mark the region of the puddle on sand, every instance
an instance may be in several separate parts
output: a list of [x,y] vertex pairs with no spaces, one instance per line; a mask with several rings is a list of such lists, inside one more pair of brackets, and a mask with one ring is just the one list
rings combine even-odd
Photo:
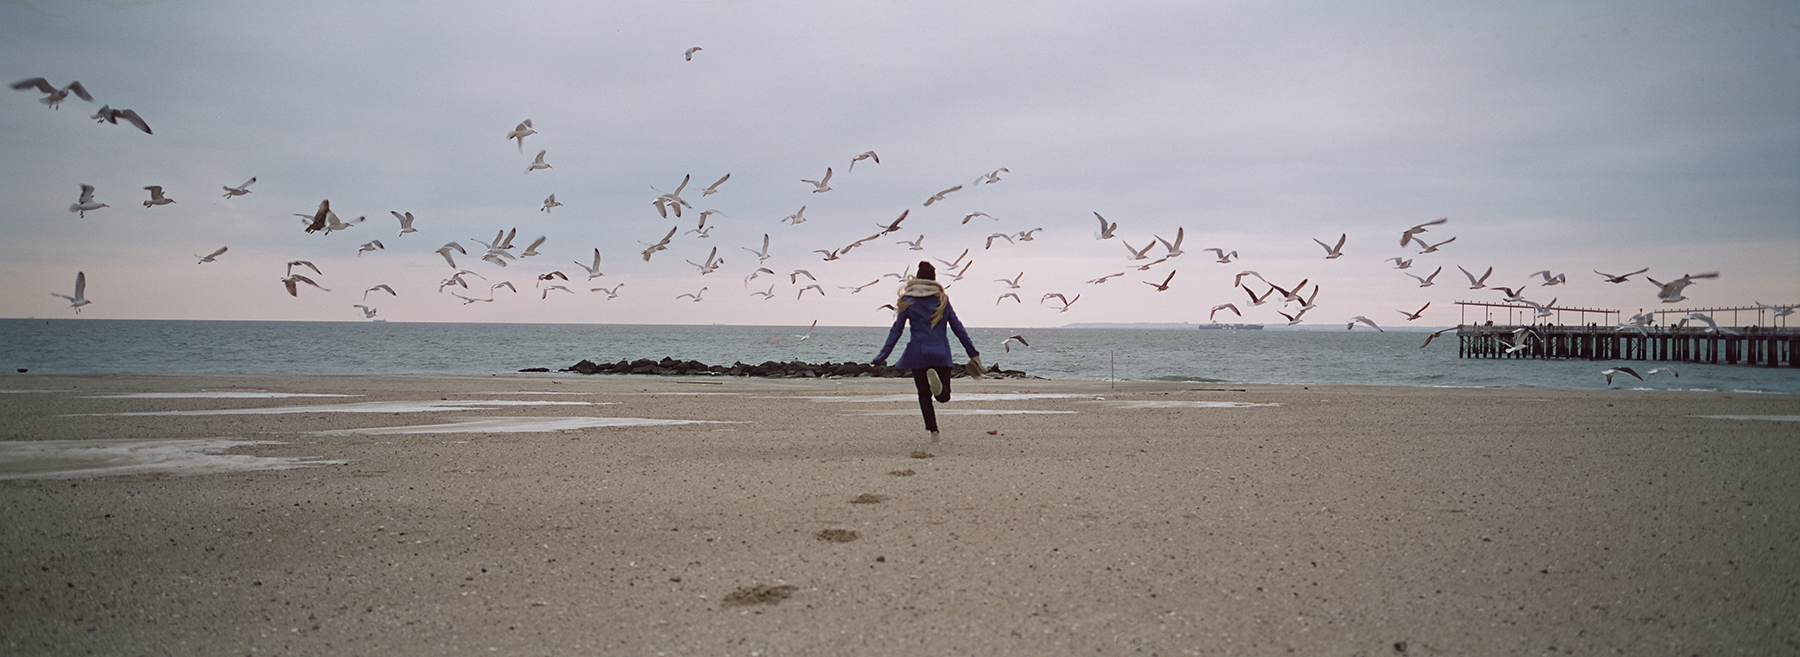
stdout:
[[[1014,401],[1048,399],[1093,399],[1094,395],[1042,393],[954,393],[954,401]],[[917,401],[917,392],[888,395],[838,396],[802,396],[797,398],[823,402],[877,403]]]
[[283,444],[278,442],[216,438],[208,439],[135,440],[72,440],[0,442],[0,480],[83,478],[108,476],[150,474],[194,475],[263,470],[278,470],[320,465],[338,465],[345,461],[321,460],[317,457],[261,457],[223,452],[237,446]]
[[70,414],[63,417],[92,416],[183,416],[250,415],[311,413],[402,413],[487,410],[491,407],[504,406],[596,405],[617,403],[615,402],[547,401],[501,400],[482,400],[478,401],[389,401],[297,406],[281,406],[256,408],[129,412],[93,414]]
[[265,399],[319,397],[359,397],[363,395],[327,393],[286,393],[259,391],[201,391],[197,392],[151,392],[92,395],[84,397],[90,399]]
[[696,420],[613,417],[490,417],[448,423],[386,427],[375,427],[312,432],[312,435],[373,435],[463,433],[537,433],[607,427],[655,426],[691,424],[725,424],[729,422]]
[[1772,416],[1736,415],[1702,415],[1697,417],[1711,419],[1738,420],[1766,421],[1785,422],[1800,422],[1800,415]]
[[1130,401],[1104,402],[1123,409],[1165,408],[1238,408],[1279,406],[1279,403],[1260,403],[1217,401],[1185,400],[1145,400],[1143,401]]
[[[946,408],[942,406],[938,406],[934,408],[935,415],[1000,415],[1023,414],[1076,414],[1078,411],[1058,410],[993,409]],[[894,409],[886,410],[853,411],[845,415],[878,416],[903,415],[918,415],[919,411],[915,409]]]

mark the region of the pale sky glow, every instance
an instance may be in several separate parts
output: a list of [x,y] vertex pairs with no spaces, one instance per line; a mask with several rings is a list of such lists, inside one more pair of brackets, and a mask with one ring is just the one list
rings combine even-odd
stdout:
[[[1081,322],[1204,322],[1212,305],[1236,302],[1250,322],[1285,324],[1274,304],[1251,308],[1232,276],[1250,269],[1285,287],[1306,279],[1322,288],[1307,323],[1336,324],[1362,314],[1386,325],[1430,302],[1419,324],[1456,325],[1456,300],[1500,301],[1500,292],[1470,289],[1458,265],[1558,306],[1622,309],[1800,304],[1800,4],[1777,2],[1489,3],[963,3],[959,2],[245,3],[172,0],[165,2],[0,2],[2,80],[81,81],[96,102],[71,97],[53,112],[31,91],[0,90],[0,317],[65,317],[77,270],[88,275],[86,318],[358,321],[363,288],[387,283],[400,293],[368,297],[389,321],[885,325],[896,284],[890,277],[856,295],[841,289],[968,249],[972,267],[949,291],[965,324],[1029,328]],[[487,285],[510,279],[494,302],[464,305],[437,285],[453,272],[433,250],[453,239],[473,251],[458,264],[487,278],[462,294],[487,299]],[[1686,290],[1687,303],[1662,305],[1642,274],[1616,286],[1594,274],[1645,269],[1657,280],[1718,271]],[[480,240],[517,227],[516,252],[543,234],[542,254],[501,267],[478,261]],[[1187,253],[1140,273],[1125,250],[1181,229]],[[332,235],[306,234],[298,217],[328,198],[339,216],[367,221]],[[680,234],[647,264],[638,253],[673,227],[694,229],[702,209],[716,209],[709,238]],[[310,259],[325,273],[291,298],[280,283],[287,259]],[[691,174],[684,217],[660,218],[650,201]],[[828,263],[811,251],[849,245],[910,209],[901,228]],[[1442,217],[1422,238],[1456,241],[1429,255],[1397,243],[1404,228]],[[86,119],[102,105],[137,110],[156,133]],[[764,232],[771,236],[770,275],[745,284]],[[85,182],[107,206],[81,217],[67,210]],[[791,270],[810,269],[827,292],[797,299]],[[537,274],[566,273],[576,294],[533,290]],[[1426,289],[1382,259],[1413,258],[1413,274],[1445,269]],[[988,234],[1036,229],[1035,240],[982,248]],[[536,128],[522,152],[503,135],[528,117]],[[1065,314],[1038,299],[1049,292],[1083,296]],[[1541,288],[1526,276],[1545,269],[1568,276],[1567,285]],[[145,208],[145,185],[161,185],[176,204]],[[1096,240],[1095,211],[1119,224],[1118,239]],[[1347,233],[1344,257],[1328,261],[1314,238],[1330,243]],[[414,213],[419,232],[401,236],[390,210]],[[251,195],[224,200],[222,188],[256,176]],[[704,277],[695,267],[715,246],[725,265]],[[1023,304],[995,301],[1019,272]],[[1203,247],[1239,251],[1240,262],[1216,264]],[[583,280],[595,247],[606,276]],[[540,148],[553,169],[524,172]],[[927,196],[958,184],[964,188],[925,208]],[[358,246],[377,238],[387,249],[358,256]],[[810,189],[829,166],[832,192]],[[624,283],[617,299],[588,291]],[[895,243],[925,235],[923,252]],[[1002,166],[1000,183],[972,184]],[[781,222],[805,205],[805,224]],[[729,172],[715,196],[699,191]],[[1175,270],[1168,292],[1149,287]],[[194,260],[227,245],[216,263]],[[552,192],[563,207],[538,210]]]

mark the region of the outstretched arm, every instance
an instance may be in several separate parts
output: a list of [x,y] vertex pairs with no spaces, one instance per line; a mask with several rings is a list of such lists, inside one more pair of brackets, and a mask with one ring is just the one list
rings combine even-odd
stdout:
[[876,357],[873,362],[879,364],[884,364],[899,340],[907,321],[903,313],[896,317],[895,321],[882,348]]

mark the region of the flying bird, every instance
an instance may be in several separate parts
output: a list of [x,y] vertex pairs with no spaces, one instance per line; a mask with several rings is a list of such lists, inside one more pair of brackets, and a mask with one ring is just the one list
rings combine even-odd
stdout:
[[881,229],[881,234],[897,232],[902,221],[906,219],[910,212],[910,209],[904,211],[892,222],[885,225],[878,225]]
[[1658,297],[1665,303],[1673,303],[1685,300],[1682,291],[1688,286],[1694,283],[1696,279],[1710,279],[1719,277],[1718,272],[1709,272],[1704,274],[1694,275],[1684,274],[1683,276],[1668,283],[1664,283],[1645,277],[1649,282],[1659,287]]
[[832,169],[828,167],[826,173],[821,179],[816,181],[812,180],[803,180],[801,181],[814,185],[813,193],[819,193],[829,191],[833,189],[828,186],[829,181],[832,176]]
[[[1448,221],[1447,217],[1416,225],[1404,231],[1400,240],[1400,246],[1404,247],[1419,234],[1427,231],[1426,227],[1431,226],[1444,224]],[[1423,244],[1423,240],[1419,241]]]
[[797,280],[798,276],[803,275],[807,277],[810,280],[817,281],[816,277],[808,271],[803,269],[797,269],[790,272],[790,284],[797,284]]
[[1566,283],[1566,278],[1565,274],[1559,273],[1552,276],[1548,270],[1542,270],[1528,275],[1528,277],[1534,276],[1541,277],[1543,281],[1540,286],[1551,286]]
[[1033,233],[1044,230],[1041,227],[1019,232],[1015,236],[1016,241],[1033,241],[1034,239]]
[[1073,303],[1079,299],[1081,295],[1077,294],[1073,299],[1066,298],[1060,293],[1047,293],[1040,301],[1040,303],[1052,298],[1058,299],[1063,304],[1059,312],[1066,312],[1071,307]]
[[359,309],[363,318],[371,318],[375,317],[377,313],[377,309],[369,306],[358,304],[354,304],[352,307]]
[[1315,238],[1312,240],[1326,250],[1326,259],[1336,259],[1343,255],[1341,250],[1347,238],[1347,234],[1341,234],[1335,246],[1327,244]]
[[451,254],[451,250],[466,256],[467,252],[459,243],[452,241],[435,250],[435,252],[441,255],[452,268],[457,267]]
[[1009,244],[1013,243],[1012,237],[1010,234],[1002,233],[993,233],[986,237],[986,245],[983,250],[990,249],[995,239],[1005,239]]
[[293,260],[286,263],[286,273],[291,275],[295,266],[303,266],[315,272],[315,274],[322,275],[322,271],[312,262],[304,260]]
[[383,249],[386,247],[378,240],[373,240],[362,245],[357,252],[359,257],[362,252],[368,252]]
[[99,203],[94,200],[95,187],[87,184],[80,184],[81,193],[76,203],[72,204],[69,208],[70,212],[78,213],[81,218],[85,218],[85,212],[111,206],[103,203]]
[[853,294],[858,293],[864,289],[879,283],[879,278],[866,284],[858,286],[836,286],[840,289],[849,290]]
[[702,196],[711,195],[717,193],[717,188],[724,183],[732,176],[729,172],[707,187],[702,190]]
[[1408,269],[1412,266],[1413,260],[1409,259],[1405,259],[1398,257],[1392,257],[1384,260],[1384,262],[1391,261],[1395,263],[1395,269]]
[[1020,335],[1013,335],[1004,339],[1002,343],[1003,350],[1008,353],[1010,352],[1010,344],[1015,342],[1025,347],[1029,347],[1028,342]]
[[1456,327],[1452,327],[1439,330],[1428,335],[1419,347],[1422,349],[1429,345],[1432,340],[1439,336],[1451,331],[1457,330],[1460,326]]
[[1419,287],[1429,287],[1434,285],[1435,276],[1442,272],[1441,265],[1429,275],[1422,278],[1416,275],[1409,273],[1402,272],[1418,280],[1420,284]]
[[124,119],[129,123],[147,134],[153,134],[151,129],[140,115],[133,110],[127,109],[114,109],[104,105],[97,113],[88,117],[104,123],[117,124],[119,119]]
[[696,46],[687,49],[684,53],[684,61],[692,61],[693,54],[703,49],[703,48]]
[[616,298],[618,295],[618,290],[625,284],[622,282],[610,289],[602,287],[593,288],[589,291],[596,292],[604,292],[608,295],[606,300],[610,300]]
[[546,241],[547,236],[540,236],[533,241],[526,249],[519,254],[520,258],[541,255],[536,249]]
[[[1154,238],[1164,246],[1167,252],[1166,257],[1176,257],[1185,252],[1180,248],[1184,238],[1184,227],[1178,227],[1177,237],[1172,243],[1158,236],[1153,235]],[[1230,261],[1222,256],[1220,262],[1228,262]]]
[[943,262],[947,269],[954,269],[961,265],[963,260],[968,254],[970,250],[966,249],[953,261],[947,261],[940,258],[933,258],[942,264]]
[[217,250],[205,256],[194,256],[198,259],[197,264],[215,262],[217,257],[225,253],[228,249],[228,247],[222,247]]
[[1363,316],[1358,315],[1353,317],[1348,320],[1347,329],[1353,329],[1358,322],[1363,323],[1375,329],[1379,332],[1386,332],[1373,321]]
[[327,222],[327,218],[331,213],[328,199],[322,200],[317,209],[311,216],[305,229],[305,232],[310,233],[325,229]]
[[379,284],[368,288],[363,291],[363,300],[366,302],[368,294],[375,291],[384,291],[397,298],[397,294],[389,285],[383,284]]
[[1401,310],[1395,310],[1408,318],[1407,321],[1412,321],[1420,319],[1425,309],[1429,307],[1430,302],[1428,302],[1418,310],[1413,312],[1409,312]]
[[867,159],[872,160],[875,164],[879,164],[879,159],[877,155],[874,151],[870,150],[856,156],[852,160],[846,171],[852,171],[856,162]]
[[540,210],[549,214],[552,208],[564,205],[556,200],[555,194],[550,194],[543,202]]
[[676,296],[677,299],[686,298],[691,298],[693,302],[698,302],[702,301],[701,295],[709,288],[703,286],[700,290],[694,293],[686,293]]
[[545,156],[547,153],[547,149],[541,149],[537,155],[533,163],[529,165],[525,172],[526,173],[536,170],[553,168],[545,162]]
[[819,292],[820,296],[825,296],[825,292],[821,286],[817,284],[811,284],[800,289],[796,296],[797,300],[803,296],[806,291],[811,290],[815,290]]
[[996,305],[999,305],[1005,298],[1013,298],[1018,303],[1023,303],[1016,292],[1008,292],[998,296],[996,300]]
[[924,206],[928,207],[935,202],[943,200],[947,194],[963,189],[963,185],[958,185],[953,187],[940,191],[932,195],[924,202]]
[[1437,252],[1440,247],[1456,240],[1456,236],[1435,244],[1428,244],[1421,240],[1417,240],[1418,242],[1423,248],[1420,252],[1421,254]]
[[321,290],[329,292],[329,289],[324,288],[309,278],[298,274],[290,274],[280,279],[290,296],[298,297],[297,288],[297,283],[305,283]]
[[750,249],[749,247],[739,247],[756,255],[759,263],[767,260],[770,256],[768,252],[770,240],[769,234],[765,233],[763,237],[762,246],[761,250]]
[[1209,321],[1215,321],[1216,313],[1221,310],[1230,310],[1236,315],[1241,317],[1242,313],[1235,304],[1229,303],[1212,306],[1209,316]]
[[803,216],[807,206],[802,206],[797,212],[782,219],[783,222],[789,223],[792,225],[797,225],[806,221],[805,217]]
[[58,109],[61,102],[67,98],[71,93],[85,101],[93,102],[93,98],[80,82],[74,80],[68,85],[60,89],[56,88],[44,78],[38,77],[19,81],[11,84],[11,88],[17,90],[27,90],[34,89],[47,95],[43,98],[38,99],[50,109]]
[[1009,170],[1003,167],[978,177],[973,184],[992,184],[1000,181],[999,173],[1004,172],[1010,173]]
[[1238,252],[1234,251],[1226,252],[1219,248],[1213,248],[1209,247],[1201,250],[1214,252],[1216,256],[1216,262],[1222,264],[1229,264],[1234,258],[1238,257]]
[[1600,372],[1605,376],[1606,384],[1611,385],[1614,374],[1627,374],[1642,381],[1643,377],[1629,367],[1621,366],[1607,369]]
[[225,192],[223,198],[229,198],[237,196],[245,195],[250,193],[249,187],[257,181],[257,177],[253,177],[237,187],[225,186],[223,188]]
[[1596,270],[1593,272],[1606,278],[1608,283],[1622,283],[1629,279],[1629,277],[1647,272],[1649,268],[1645,268],[1630,273],[1619,275],[1610,274]]
[[522,152],[523,139],[527,136],[538,133],[532,128],[532,122],[529,118],[519,124],[513,130],[506,134],[505,138],[510,139],[516,139],[518,143],[519,152]]
[[1172,270],[1162,283],[1159,284],[1148,281],[1142,281],[1146,284],[1155,287],[1158,292],[1167,291],[1169,284],[1177,270]]
[[1019,280],[1022,280],[1023,272],[1021,272],[1012,279],[995,279],[995,282],[1000,282],[1007,283],[1009,289],[1020,289]]
[[402,213],[395,211],[389,211],[398,221],[400,225],[400,230],[397,236],[402,236],[407,233],[418,232],[413,226],[415,219],[414,215],[410,212]]
[[644,261],[648,262],[654,253],[662,250],[666,250],[668,244],[680,227],[676,226],[671,228],[670,230],[661,240],[654,244],[650,244],[639,242],[641,244],[646,244],[647,248],[641,253]]
[[1104,284],[1108,279],[1116,277],[1123,276],[1125,272],[1121,272],[1103,276],[1085,282],[1088,284]]
[[1132,248],[1129,244],[1121,239],[1121,244],[1133,255],[1130,259],[1134,261],[1147,259],[1147,251],[1155,245],[1156,241],[1148,242],[1142,249]]
[[1457,267],[1465,274],[1471,284],[1469,289],[1474,290],[1482,289],[1486,287],[1485,282],[1492,273],[1493,269],[1491,265],[1479,278],[1460,266]]
[[1648,370],[1643,374],[1646,376],[1652,376],[1664,373],[1670,374],[1676,378],[1679,378],[1679,373],[1671,367],[1660,367]]
[[574,263],[587,271],[589,280],[605,275],[600,272],[601,258],[600,252],[597,248],[593,248],[593,262],[591,266],[577,261]]
[[1111,239],[1115,237],[1115,232],[1118,227],[1117,223],[1107,221],[1097,212],[1093,212],[1100,224],[1100,230],[1096,235],[1097,240]]
[[144,188],[150,192],[150,199],[143,202],[145,208],[159,205],[163,205],[175,203],[175,201],[164,196],[162,187],[157,185],[151,185]]
[[771,284],[767,291],[756,291],[749,293],[753,296],[761,296],[766,301],[773,298],[773,284]]
[[70,307],[75,309],[78,315],[82,306],[87,305],[92,302],[85,298],[85,294],[86,280],[84,271],[78,271],[73,296],[51,293],[54,296],[70,301]]
[[984,212],[972,212],[964,216],[961,222],[962,224],[966,224],[975,217],[985,217],[997,221],[999,219],[989,215]]

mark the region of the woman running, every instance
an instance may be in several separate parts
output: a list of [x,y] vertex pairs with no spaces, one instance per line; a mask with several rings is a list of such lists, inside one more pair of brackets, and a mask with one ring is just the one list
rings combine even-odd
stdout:
[[978,352],[955,313],[943,288],[935,280],[935,267],[928,262],[921,261],[915,276],[907,280],[896,303],[896,318],[885,343],[873,363],[882,367],[897,343],[904,327],[911,326],[911,338],[895,366],[911,370],[917,391],[924,422],[933,442],[939,439],[939,430],[934,413],[933,399],[942,404],[950,400],[950,375],[953,362],[946,329],[953,330],[972,362],[978,363]]

